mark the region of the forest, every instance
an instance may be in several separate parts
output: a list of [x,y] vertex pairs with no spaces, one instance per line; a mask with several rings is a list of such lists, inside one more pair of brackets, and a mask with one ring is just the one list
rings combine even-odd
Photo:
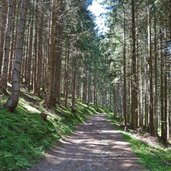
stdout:
[[[43,153],[64,135],[70,135],[79,124],[98,113],[103,113],[115,125],[113,129],[121,129],[126,139],[133,147],[134,153],[138,153],[134,148],[139,148],[143,146],[144,154],[138,156],[144,165],[150,170],[158,171],[171,170],[171,157],[170,153],[171,133],[171,54],[171,0],[165,0],[45,0],[0,0],[0,171],[16,170],[29,168],[38,160],[42,158]],[[101,12],[98,17],[103,18],[105,28],[100,29],[97,23],[97,17],[89,8],[94,2],[98,3],[105,12]],[[160,147],[149,147],[140,140],[130,141],[131,135],[140,135],[157,143]],[[67,171],[66,169],[56,169],[60,171]],[[120,171],[125,169],[118,166]],[[73,168],[68,171],[77,171]],[[143,168],[134,168],[139,171]],[[45,167],[42,171],[50,169]]]

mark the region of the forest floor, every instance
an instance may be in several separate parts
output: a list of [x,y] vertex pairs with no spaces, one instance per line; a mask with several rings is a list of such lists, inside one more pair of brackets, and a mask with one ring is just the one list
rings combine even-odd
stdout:
[[[71,113],[71,99],[68,97],[68,108],[61,105],[59,106],[55,106],[51,111],[44,108],[42,99],[22,88],[19,104],[15,112],[11,114],[2,106],[8,97],[0,95],[0,171],[16,171],[22,169],[32,171],[98,171],[121,171],[125,170],[136,171],[141,171],[146,170],[143,165],[151,171],[171,171],[171,151],[167,148],[163,147],[155,137],[146,137],[136,133],[132,133],[132,129],[125,132],[122,128],[122,124],[120,118],[114,118],[113,112],[105,107],[84,104],[77,98],[76,105],[77,109],[75,113]],[[47,114],[47,119],[45,122],[42,117],[42,113]],[[107,115],[100,115],[97,113],[104,113]],[[61,104],[63,99],[61,96]]]
[[72,135],[65,138],[58,144],[51,149],[51,150],[47,152],[46,157],[38,164],[33,167],[28,171],[142,171],[147,170],[142,165],[138,163],[138,159],[131,149],[129,143],[124,140],[121,132],[114,129],[113,125],[101,114],[92,117],[83,124],[79,126],[76,130]]

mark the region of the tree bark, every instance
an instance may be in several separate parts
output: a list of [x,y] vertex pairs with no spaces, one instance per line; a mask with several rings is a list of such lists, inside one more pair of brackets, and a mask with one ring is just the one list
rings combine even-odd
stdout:
[[28,91],[32,90],[31,89],[31,69],[32,59],[33,45],[33,30],[34,20],[33,15],[34,17],[34,11],[32,15],[31,10],[32,9],[33,9],[30,5],[30,11],[31,15],[30,13],[31,17],[30,15],[31,20],[30,25],[29,42],[29,50],[28,63],[27,78],[28,81],[27,84]]
[[96,79],[97,75],[95,70],[94,72],[94,78],[93,82],[94,88],[93,93],[94,105],[97,105],[97,93],[96,90],[97,92],[96,87],[97,89],[96,84],[97,79],[96,81],[97,77]]
[[156,128],[155,132],[157,136],[158,134],[158,58],[157,60],[158,55],[156,54],[158,54],[157,47],[157,30],[156,23],[157,25],[156,21],[157,23],[156,19],[157,21],[156,14],[156,9],[153,10],[155,10],[154,13],[154,68],[155,80],[154,85],[155,83],[155,91],[154,106],[155,122],[155,130]]
[[153,90],[153,59],[152,52],[151,37],[151,21],[150,12],[150,8],[149,6],[148,13],[148,45],[149,61],[148,59],[149,67],[149,77],[150,81],[149,79],[150,87],[150,98],[149,102],[150,100],[149,109],[149,117],[150,115],[149,122],[149,131],[152,136],[156,135],[155,134],[154,121],[153,104],[153,95],[154,97]]
[[83,77],[83,92],[82,99],[85,104],[87,101],[87,67],[85,63],[84,64]]
[[2,9],[1,10],[0,18],[1,22],[0,35],[0,77],[1,75],[2,66],[3,58],[3,50],[4,40],[5,34],[4,36],[6,25],[6,20],[7,16],[6,18],[8,6],[6,1],[4,0],[2,0],[0,3]]
[[37,67],[38,51],[38,22],[37,24],[38,18],[38,6],[39,0],[35,0],[35,5],[36,3],[35,8],[35,18],[34,16],[35,22],[34,27],[35,31],[34,38],[34,55],[33,70],[32,74],[33,82],[33,93],[36,94],[38,93],[37,80]]
[[133,0],[131,0],[132,14],[132,79],[131,96],[131,113],[132,115],[131,120],[132,118],[131,122],[133,129],[136,129],[138,126],[138,100],[137,95],[138,97],[137,80],[137,65],[136,48],[136,37],[135,20],[135,1]]
[[69,59],[70,53],[69,48],[69,44],[67,41],[67,47],[65,59],[65,64],[64,79],[64,91],[65,103],[65,107],[67,107],[68,101],[68,78],[69,72],[68,74],[69,70]]
[[1,75],[0,86],[0,90],[1,92],[6,94],[7,82],[8,65],[9,61],[10,48],[11,34],[12,30],[13,10],[13,6],[14,8],[13,0],[9,0],[8,3],[8,9],[6,22],[5,35],[3,49],[3,59]]
[[91,81],[92,83],[91,73],[89,71],[88,76],[88,103],[92,102],[92,87],[91,84],[92,86]]
[[13,5],[14,3],[13,9],[14,7],[13,11],[14,9],[13,19],[14,17],[12,25],[12,34],[11,38],[10,51],[9,63],[8,72],[8,80],[11,84],[12,70],[13,65],[14,53],[15,49],[16,37],[15,33],[16,27],[16,19],[15,21],[16,15],[16,10],[17,12],[16,5],[16,0],[14,0]]
[[41,12],[39,18],[40,18],[39,21],[38,37],[39,37],[38,41],[39,39],[38,44],[38,57],[37,64],[38,62],[37,75],[37,94],[40,95],[40,91],[42,87],[41,88],[42,83],[41,85],[42,79],[42,64],[43,58],[42,60],[43,56],[43,51],[42,53],[43,49],[42,47],[43,41],[43,32],[44,22],[43,24],[44,19],[43,12]]
[[127,96],[127,88],[126,90],[127,86],[126,73],[126,66],[127,68],[126,63],[126,42],[125,35],[126,37],[125,32],[125,26],[126,28],[125,21],[125,10],[124,12],[124,25],[123,40],[123,71],[124,69],[123,74],[124,72],[123,80],[124,78],[123,83],[124,81],[123,90],[123,106],[124,122],[125,126],[127,126],[127,102],[126,104]]
[[27,0],[20,0],[19,3],[19,18],[17,24],[17,38],[16,42],[15,55],[14,66],[12,74],[12,93],[10,97],[7,101],[5,105],[7,109],[11,112],[13,112],[16,107],[17,107],[19,99],[20,93],[20,80],[21,68],[23,53],[24,36],[25,26],[26,18],[26,14],[27,8],[26,10],[27,4]]
[[75,111],[75,106],[76,108],[75,104],[75,100],[76,88],[76,59],[72,59],[75,61],[73,61],[72,72],[72,110]]
[[160,59],[161,57],[160,61],[161,59],[160,63],[161,67],[160,65],[161,69],[160,67],[161,82],[160,91],[160,95],[161,111],[161,137],[163,142],[166,143],[165,130],[165,120],[164,116],[165,118],[164,114],[165,116],[164,111],[164,69],[163,71],[164,63],[162,49],[162,44],[163,40],[162,36],[163,37],[162,31],[160,29]]
[[48,71],[47,75],[48,79],[47,84],[47,90],[45,102],[46,107],[50,108],[54,106],[55,106],[56,103],[59,103],[60,97],[60,86],[61,80],[60,82],[61,68],[61,63],[62,45],[61,41],[62,35],[62,19],[58,19],[60,18],[62,13],[61,13],[63,8],[61,7],[63,6],[62,1],[59,0],[59,1],[53,3],[52,6],[52,20],[51,33],[50,54],[48,62]]

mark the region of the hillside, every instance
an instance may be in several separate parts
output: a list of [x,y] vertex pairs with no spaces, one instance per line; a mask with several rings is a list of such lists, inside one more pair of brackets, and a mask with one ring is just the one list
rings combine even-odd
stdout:
[[[77,100],[75,113],[72,113],[70,107],[66,108],[63,106],[57,106],[51,110],[46,110],[43,106],[43,101],[39,98],[32,94],[27,92],[22,88],[22,94],[17,108],[14,113],[11,113],[1,107],[0,112],[0,161],[1,171],[10,170],[17,170],[20,168],[26,168],[30,166],[34,163],[39,159],[43,157],[45,150],[53,146],[53,144],[58,142],[62,137],[66,135],[71,134],[75,127],[81,123],[88,118],[88,117],[97,113],[96,109],[89,105],[83,104],[81,101]],[[6,98],[1,96],[1,103],[2,105]],[[41,117],[47,115],[47,119],[45,120]]]

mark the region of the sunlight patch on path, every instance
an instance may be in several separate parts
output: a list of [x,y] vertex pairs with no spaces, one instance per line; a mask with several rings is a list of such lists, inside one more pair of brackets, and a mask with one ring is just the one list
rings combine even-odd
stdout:
[[97,115],[89,120],[78,128],[71,137],[64,138],[58,146],[53,148],[47,155],[45,159],[39,164],[31,169],[29,171],[143,171],[147,170],[137,163],[138,160],[131,150],[130,145],[124,141],[121,133],[113,128],[112,124],[107,121],[103,115]]

